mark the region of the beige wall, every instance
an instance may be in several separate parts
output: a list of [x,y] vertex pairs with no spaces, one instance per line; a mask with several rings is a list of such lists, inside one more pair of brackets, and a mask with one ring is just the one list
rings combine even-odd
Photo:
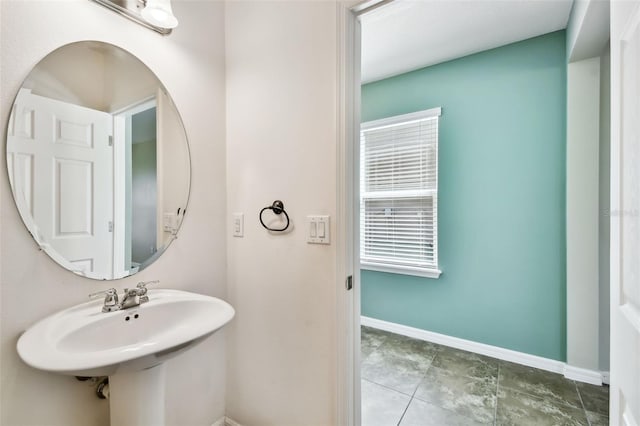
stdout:
[[[24,82],[23,87],[30,89],[37,95],[102,111],[109,112],[105,99],[107,95],[105,84],[105,79],[109,65],[102,51],[76,44],[43,59],[39,62],[37,67],[32,70]],[[68,66],[77,61],[84,64],[82,68]]]
[[[128,55],[119,55],[108,48],[103,50],[94,45],[72,44],[56,54],[43,59],[25,81],[24,87],[31,89],[34,94],[86,107],[111,113],[156,95],[158,83],[153,73],[139,61]],[[83,64],[82,68],[69,66],[77,61]]]
[[[0,422],[3,426],[26,425],[76,426],[109,425],[108,405],[94,396],[92,388],[69,377],[45,373],[28,367],[21,362],[15,351],[16,341],[22,331],[39,319],[60,309],[84,301],[88,293],[100,290],[113,283],[120,290],[141,280],[161,279],[161,286],[188,290],[226,298],[225,191],[225,164],[224,5],[218,2],[174,1],[174,11],[180,20],[180,26],[170,37],[163,37],[86,0],[64,1],[0,1],[0,128],[5,129],[13,98],[31,68],[50,51],[66,43],[86,39],[110,42],[130,51],[148,65],[166,86],[181,113],[191,145],[192,165],[192,184],[189,210],[179,237],[159,260],[136,276],[110,283],[84,279],[62,269],[37,248],[21,222],[13,202],[6,173],[0,176],[0,303],[1,407]],[[167,418],[171,425],[210,425],[224,414],[225,402],[225,340],[223,331],[201,345],[168,363]],[[3,148],[0,154],[0,164],[5,162]]]
[[142,100],[156,95],[158,85],[156,80],[144,65],[127,56],[109,56],[106,61],[107,69],[107,73],[104,84],[105,88],[105,103],[107,112],[114,112],[128,107]]
[[[243,212],[245,216],[244,238],[228,237],[228,293],[238,315],[229,329],[227,384],[227,415],[244,425],[335,425],[336,359],[335,242],[328,246],[306,244],[305,219],[309,214],[329,214],[335,226],[336,198],[336,4],[330,1],[289,2],[267,1],[227,3],[226,10],[227,119],[227,209],[229,221],[233,212]],[[258,211],[276,199],[282,199],[292,221],[292,232],[278,235],[269,234],[258,222]]]
[[[336,359],[335,245],[307,245],[304,220],[308,214],[327,214],[332,216],[332,237],[335,237],[336,181],[336,7],[334,2],[233,2],[224,6],[215,2],[174,2],[174,11],[182,23],[172,36],[163,38],[85,0],[63,2],[3,1],[1,9],[2,63],[0,117],[4,129],[12,98],[31,67],[48,52],[62,44],[83,39],[104,40],[123,47],[143,59],[165,84],[181,112],[191,144],[193,182],[189,210],[180,235],[160,260],[137,276],[115,282],[119,290],[142,279],[161,279],[164,286],[228,297],[238,314],[226,331],[226,346],[221,334],[169,363],[167,398],[168,423],[178,425],[210,425],[226,411],[229,416],[246,425],[335,425]],[[1,425],[108,425],[108,404],[95,398],[91,388],[68,377],[47,374],[24,366],[15,353],[15,343],[21,331],[39,318],[85,299],[87,293],[105,288],[104,283],[83,279],[63,270],[38,251],[24,229],[12,201],[6,176],[1,185],[1,268],[2,412]],[[282,199],[292,220],[292,232],[273,236],[259,226],[257,212],[276,198]],[[245,238],[232,238],[227,223],[232,212],[245,212]],[[224,53],[225,36],[227,53],[226,113]],[[225,149],[225,112],[228,142]]]
[[158,179],[160,183],[158,197],[158,216],[157,220],[158,230],[158,235],[164,246],[172,237],[172,232],[164,231],[163,223],[164,213],[177,214],[178,209],[180,209],[179,221],[183,217],[182,213],[186,205],[185,193],[188,193],[188,187],[184,184],[189,181],[189,153],[184,144],[174,143],[184,138],[181,124],[178,117],[174,113],[174,109],[169,99],[162,90],[158,90],[157,97],[157,115],[159,119],[157,144],[158,148]]

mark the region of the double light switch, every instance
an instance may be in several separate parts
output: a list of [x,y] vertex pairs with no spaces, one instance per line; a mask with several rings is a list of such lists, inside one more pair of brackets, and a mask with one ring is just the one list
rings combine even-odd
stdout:
[[307,216],[307,231],[308,233],[307,242],[313,244],[330,244],[330,225],[329,216],[321,216],[314,215],[310,216]]

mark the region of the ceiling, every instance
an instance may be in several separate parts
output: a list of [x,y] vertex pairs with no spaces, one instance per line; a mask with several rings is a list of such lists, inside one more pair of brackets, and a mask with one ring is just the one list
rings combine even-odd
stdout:
[[362,16],[362,82],[367,83],[464,56],[566,28],[573,0],[395,0],[390,3]]

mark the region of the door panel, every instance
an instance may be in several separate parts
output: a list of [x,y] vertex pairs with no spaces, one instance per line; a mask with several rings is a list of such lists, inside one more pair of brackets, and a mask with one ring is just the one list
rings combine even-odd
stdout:
[[611,220],[611,400],[610,421],[611,425],[622,425],[637,426],[640,418],[640,166],[640,10],[638,1],[612,1],[611,7],[612,91]]
[[55,237],[90,236],[94,234],[93,211],[94,198],[92,181],[93,173],[93,162],[62,159],[56,159],[56,203],[55,214],[57,219]]
[[92,122],[74,122],[61,119],[54,115],[56,134],[56,139],[54,143],[70,145],[87,148],[93,148],[93,137],[94,131]]
[[19,92],[10,120],[8,135],[8,164],[16,201],[21,207],[22,212],[31,211],[30,217],[23,216],[25,223],[43,249],[47,250],[55,260],[78,273],[93,272],[105,278],[112,278],[113,240],[110,224],[113,219],[113,152],[108,140],[113,131],[111,114],[35,95],[24,89]]

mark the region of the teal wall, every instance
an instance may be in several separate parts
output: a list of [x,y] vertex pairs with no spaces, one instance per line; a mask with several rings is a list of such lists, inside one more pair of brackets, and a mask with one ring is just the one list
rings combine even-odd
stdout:
[[566,88],[565,31],[560,31],[372,83],[362,86],[362,122],[442,106],[439,133],[439,263],[443,273],[439,280],[362,270],[362,315],[562,361],[566,360],[565,199]]

